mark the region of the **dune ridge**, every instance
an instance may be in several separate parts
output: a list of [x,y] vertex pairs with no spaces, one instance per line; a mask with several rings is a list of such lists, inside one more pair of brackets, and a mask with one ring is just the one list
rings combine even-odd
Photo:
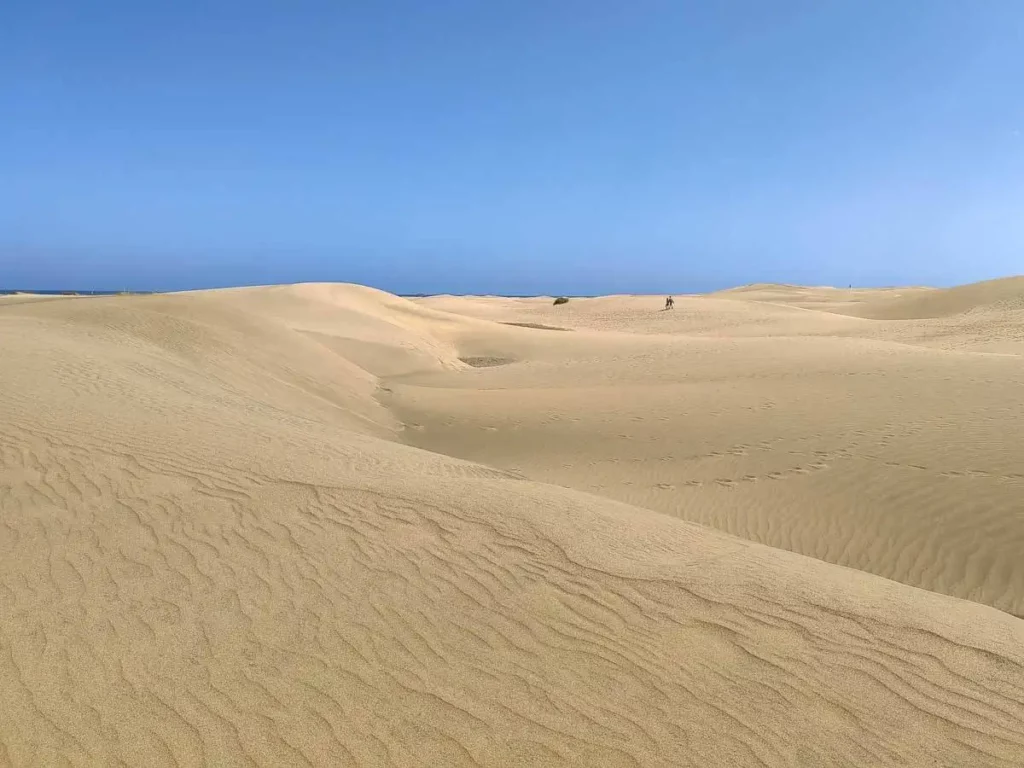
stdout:
[[866,305],[858,316],[876,319],[901,320],[914,319],[937,319],[970,312],[1024,310],[1024,276],[1019,276],[986,281],[944,289],[935,289],[894,297],[885,301],[875,301]]
[[[355,286],[303,285],[180,294],[0,302],[0,765],[815,765],[1019,765],[1024,757],[1024,622],[1001,611],[741,538],[673,516],[591,493],[570,470],[544,477],[541,468],[576,447],[594,476],[608,470],[586,448],[640,416],[640,402],[624,410],[622,393],[641,392],[649,413],[658,414],[657,387],[689,387],[727,438],[774,398],[731,383],[754,358],[762,366],[749,385],[765,385],[786,367],[818,359],[817,383],[853,349],[855,381],[894,375],[897,358],[952,384],[1008,394],[1016,384],[1017,358],[912,346],[904,340],[820,338],[738,339],[680,308],[659,331],[634,299],[573,301],[573,317],[547,315],[529,299],[459,314],[458,299],[411,301]],[[796,322],[783,307],[745,317],[722,308],[729,329],[780,331]],[[416,446],[443,442],[445,429],[476,431],[511,449],[496,461],[469,461],[489,446],[452,433],[452,456]],[[509,435],[537,430],[529,407],[555,423],[581,425],[560,447],[554,433],[533,432],[520,446]],[[889,442],[897,454],[923,424],[910,420]],[[745,412],[706,397],[732,385]],[[507,357],[508,365],[476,369],[459,358]],[[997,560],[1004,594],[1015,595],[1013,567]],[[575,334],[506,325],[504,321],[563,325]],[[561,396],[591,407],[572,416]],[[773,409],[795,409],[806,388]],[[684,419],[695,443],[712,440]],[[695,378],[679,385],[680,359]],[[869,322],[821,312],[840,324]],[[992,539],[1007,534],[990,520]],[[866,426],[863,446],[879,437]]]

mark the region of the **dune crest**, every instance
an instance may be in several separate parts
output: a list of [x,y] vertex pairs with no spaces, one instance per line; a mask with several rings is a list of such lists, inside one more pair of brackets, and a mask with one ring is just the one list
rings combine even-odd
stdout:
[[971,312],[1024,310],[1024,275],[969,284],[947,289],[933,289],[869,303],[857,314],[862,317],[887,320],[921,320],[945,318],[956,315]]
[[[767,546],[617,500],[616,488],[585,489],[584,476],[619,482],[610,466],[653,453],[587,453],[614,431],[662,451],[641,419],[667,416],[697,444],[742,437],[747,453],[708,458],[719,476],[759,451],[810,463],[821,446],[794,428],[763,449],[742,428],[743,420],[774,410],[807,415],[797,407],[852,353],[843,382],[894,378],[899,363],[969,392],[1013,392],[1017,358],[946,351],[875,338],[740,339],[687,316],[701,299],[681,300],[672,318],[650,320],[632,298],[573,303],[572,319],[522,300],[457,314],[459,299],[411,301],[355,286],[301,285],[164,295],[0,302],[0,765],[750,765],[1020,765],[1024,757],[1024,623],[1002,611]],[[892,434],[877,459],[905,464],[927,422],[906,402],[890,402],[865,383]],[[707,298],[737,333],[788,328],[808,311]],[[1008,468],[997,479],[983,447],[972,457],[991,475],[960,480],[987,494],[1015,482]],[[816,359],[789,399],[755,390]],[[757,520],[740,495],[682,497]],[[1012,565],[992,553],[998,594],[1017,599]],[[809,534],[855,549],[838,514]],[[953,510],[931,526],[955,543],[962,524]],[[979,584],[976,557],[943,585]],[[776,512],[802,497],[763,490]],[[576,450],[582,467],[540,471]],[[501,357],[511,365],[476,368],[459,359]],[[853,450],[865,452],[879,437],[869,423]],[[577,328],[573,334],[509,325],[505,321]],[[451,438],[451,456],[417,447]],[[508,451],[484,463],[455,457],[483,457],[498,444]],[[946,422],[959,430],[973,412],[964,409]],[[765,517],[764,539],[785,522]],[[985,535],[1008,535],[994,516]],[[693,414],[668,410],[671,401],[688,402]],[[699,477],[699,459],[676,482]],[[869,322],[822,312],[838,324]]]

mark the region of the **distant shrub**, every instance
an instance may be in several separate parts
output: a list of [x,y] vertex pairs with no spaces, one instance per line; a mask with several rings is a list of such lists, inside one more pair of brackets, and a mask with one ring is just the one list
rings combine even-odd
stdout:
[[556,297],[553,303],[555,306],[565,304],[569,302],[569,299],[566,297]]

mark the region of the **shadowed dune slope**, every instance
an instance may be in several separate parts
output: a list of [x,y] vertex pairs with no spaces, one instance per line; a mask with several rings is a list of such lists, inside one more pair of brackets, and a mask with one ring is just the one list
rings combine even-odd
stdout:
[[[1002,612],[730,536],[676,518],[395,442],[410,432],[384,403],[400,394],[382,376],[476,377],[562,365],[574,348],[585,373],[632,347],[628,334],[553,333],[463,318],[358,287],[313,285],[139,297],[108,297],[0,306],[0,765],[290,766],[579,765],[625,766],[1020,765],[1024,757],[1024,623]],[[519,362],[476,370],[459,359],[500,353]]]

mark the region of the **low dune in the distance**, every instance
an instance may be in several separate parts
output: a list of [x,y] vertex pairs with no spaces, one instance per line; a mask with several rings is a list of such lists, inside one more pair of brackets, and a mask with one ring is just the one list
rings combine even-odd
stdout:
[[0,765],[217,766],[1024,766],[1024,542],[1024,277],[960,287],[869,290],[757,285],[701,296],[676,296],[675,310],[662,310],[663,297],[546,298],[434,297],[411,300],[352,285],[310,284],[144,296],[0,297]]

